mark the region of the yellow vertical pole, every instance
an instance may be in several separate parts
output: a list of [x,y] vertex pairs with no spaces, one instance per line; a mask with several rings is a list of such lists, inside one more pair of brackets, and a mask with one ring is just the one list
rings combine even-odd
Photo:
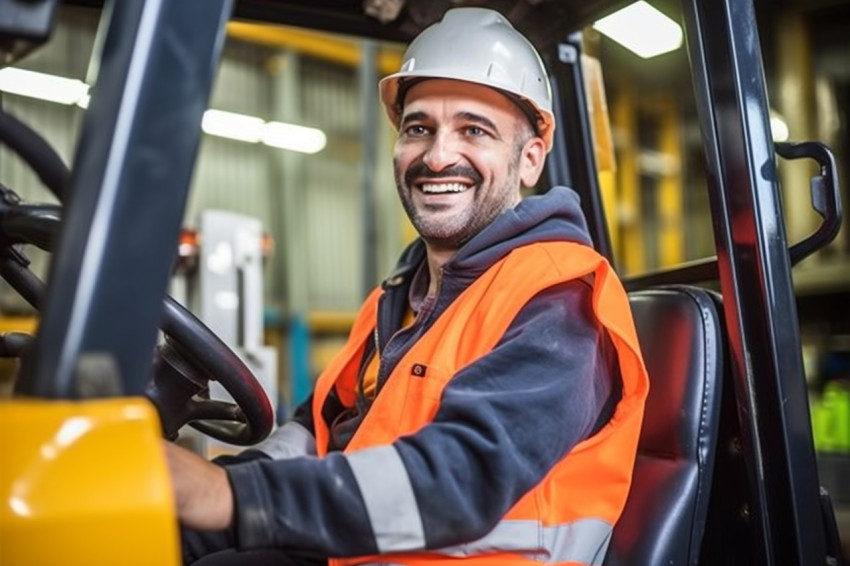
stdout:
[[617,222],[617,179],[616,170],[606,169],[600,169],[598,172],[599,184],[606,218],[606,222],[613,251],[619,262],[621,244]]
[[627,83],[623,83],[616,91],[613,102],[611,117],[618,149],[616,177],[617,181],[617,202],[616,213],[619,227],[615,250],[619,264],[625,274],[641,273],[645,268],[645,253],[642,232],[641,204],[640,199],[640,181],[638,163],[637,118],[634,89]]
[[683,191],[681,165],[681,144],[678,105],[673,97],[665,96],[660,102],[658,109],[659,136],[658,143],[659,149],[664,158],[665,167],[659,181],[657,197],[658,237],[658,247],[659,267],[668,267],[684,262],[685,248]]
[[[811,41],[804,16],[796,10],[781,10],[775,17],[775,47],[778,88],[773,97],[787,124],[791,140],[814,139],[816,111]],[[811,210],[811,198],[809,190],[809,181],[812,173],[811,164],[801,160],[785,162],[778,158],[787,236],[790,244],[801,240],[817,226],[818,218]]]
[[600,62],[597,58],[584,54],[582,58],[582,64],[594,142],[594,150],[601,196],[606,218],[606,224],[612,247],[615,253],[619,246],[619,240],[617,228],[617,197],[616,193],[617,187],[615,150],[612,136],[610,119]]

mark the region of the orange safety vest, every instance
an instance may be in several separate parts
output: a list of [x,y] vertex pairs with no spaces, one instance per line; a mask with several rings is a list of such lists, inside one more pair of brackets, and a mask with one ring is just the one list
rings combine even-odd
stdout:
[[[570,242],[544,242],[517,248],[482,274],[449,307],[401,359],[382,388],[344,452],[391,443],[428,425],[436,414],[444,387],[458,371],[495,347],[521,308],[540,291],[562,282],[587,277],[593,282],[593,312],[608,331],[617,352],[623,385],[622,397],[610,422],[591,437],[577,444],[540,482],[514,505],[492,532],[480,541],[446,549],[331,560],[330,565],[367,564],[395,564],[413,566],[444,565],[464,556],[464,565],[601,564],[613,526],[622,511],[629,489],[648,384],[627,296],[607,261],[590,247]],[[346,345],[317,380],[313,407],[318,455],[326,454],[330,430],[320,411],[332,387],[346,406],[355,404],[358,370],[366,342],[373,337],[380,289],[373,291],[359,313]]]

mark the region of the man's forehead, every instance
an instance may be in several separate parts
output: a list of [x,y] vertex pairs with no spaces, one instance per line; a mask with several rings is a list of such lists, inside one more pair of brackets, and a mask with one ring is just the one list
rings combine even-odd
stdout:
[[431,79],[418,82],[407,90],[403,101],[402,114],[402,120],[414,113],[428,115],[448,108],[452,113],[459,116],[465,113],[474,114],[481,113],[489,115],[496,113],[504,114],[516,119],[523,119],[522,114],[516,106],[507,96],[495,89],[482,85],[463,81],[444,79]]

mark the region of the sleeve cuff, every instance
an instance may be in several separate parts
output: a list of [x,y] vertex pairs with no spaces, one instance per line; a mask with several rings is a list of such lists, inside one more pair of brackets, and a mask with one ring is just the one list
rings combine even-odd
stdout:
[[236,537],[236,547],[243,550],[259,548],[267,548],[275,544],[274,520],[271,515],[272,511],[269,506],[270,496],[262,479],[262,473],[260,467],[261,459],[225,467],[234,497],[234,529]]

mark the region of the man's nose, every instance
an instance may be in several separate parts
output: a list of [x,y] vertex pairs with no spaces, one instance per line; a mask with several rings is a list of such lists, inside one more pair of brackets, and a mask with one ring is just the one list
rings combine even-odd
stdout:
[[438,172],[456,164],[459,158],[459,154],[456,142],[450,136],[438,133],[433,138],[423,157],[423,162],[433,171]]

